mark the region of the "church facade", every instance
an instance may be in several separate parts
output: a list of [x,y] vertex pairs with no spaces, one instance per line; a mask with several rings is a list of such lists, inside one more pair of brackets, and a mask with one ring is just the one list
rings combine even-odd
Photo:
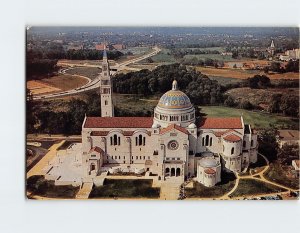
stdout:
[[204,118],[196,124],[195,110],[188,96],[178,89],[177,80],[173,81],[171,90],[165,93],[160,99],[154,111],[154,117],[114,117],[114,112],[112,98],[112,80],[106,54],[104,50],[103,67],[100,80],[101,106],[102,117],[85,117],[82,127],[82,156],[84,176],[97,176],[106,168],[123,168],[129,170],[137,169],[157,175],[159,180],[171,179],[173,177],[180,177],[184,179],[191,176],[195,176],[197,180],[207,186],[212,186],[221,181],[221,169],[237,172],[243,172],[249,165],[257,161],[257,135],[252,132],[250,125],[245,124],[242,117],[228,118]]

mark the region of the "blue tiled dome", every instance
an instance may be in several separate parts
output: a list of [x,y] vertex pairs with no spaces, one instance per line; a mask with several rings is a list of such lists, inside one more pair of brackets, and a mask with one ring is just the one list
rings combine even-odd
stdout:
[[164,108],[177,109],[188,108],[192,106],[189,98],[186,94],[181,91],[177,90],[171,90],[167,92],[160,98],[158,105],[159,107]]

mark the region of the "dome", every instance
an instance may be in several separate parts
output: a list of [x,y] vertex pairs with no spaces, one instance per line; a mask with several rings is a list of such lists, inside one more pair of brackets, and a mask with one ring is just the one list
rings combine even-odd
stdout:
[[204,157],[206,158],[202,158],[199,162],[200,162],[200,166],[207,168],[216,167],[218,165],[218,161],[212,157]]
[[178,109],[187,108],[191,107],[191,103],[189,98],[186,94],[181,91],[177,90],[171,90],[167,92],[159,99],[158,106],[162,108],[173,109]]
[[154,110],[154,123],[159,124],[162,128],[166,127],[170,124],[177,124],[182,127],[188,127],[190,124],[195,122],[195,110],[193,106],[190,101],[189,97],[182,91],[178,90],[177,86],[177,82],[175,79],[172,84],[172,89],[164,94],[160,99],[157,105]]

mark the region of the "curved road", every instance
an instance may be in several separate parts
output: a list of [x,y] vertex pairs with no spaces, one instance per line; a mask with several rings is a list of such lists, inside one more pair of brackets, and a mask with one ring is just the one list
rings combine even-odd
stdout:
[[[100,81],[99,76],[97,79],[91,80],[86,84],[82,86],[81,87],[66,91],[56,93],[34,96],[33,97],[34,100],[38,100],[52,98],[65,96],[69,95],[76,94],[90,90],[97,88],[100,86]],[[151,52],[136,58],[125,61],[119,64],[117,62],[116,65],[111,67],[111,69],[117,69],[118,71],[124,69],[128,69],[128,65],[135,63],[155,55],[159,53],[161,49],[155,46]],[[67,69],[63,69],[60,71],[63,75],[65,73]],[[115,75],[116,71],[111,71],[111,75]],[[89,66],[86,64],[84,64],[80,66]]]

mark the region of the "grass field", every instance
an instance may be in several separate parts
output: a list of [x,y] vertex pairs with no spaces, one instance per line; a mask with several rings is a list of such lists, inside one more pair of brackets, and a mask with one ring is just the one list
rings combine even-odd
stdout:
[[45,83],[40,80],[31,80],[26,82],[26,86],[30,91],[33,95],[36,95],[48,93],[61,91],[62,90],[52,85]]
[[265,173],[265,178],[266,178],[271,181],[275,181],[275,182],[291,188],[298,189],[299,189],[299,178],[295,178],[290,176],[288,176],[288,171],[291,169],[288,167],[283,167],[278,163],[272,163],[271,162],[270,167]]
[[160,189],[158,188],[152,188],[152,180],[142,180],[140,179],[136,180],[130,179],[118,180],[110,179],[106,179],[103,186],[99,186],[99,187],[94,186],[90,194],[89,198],[158,198],[160,194]]
[[286,191],[286,190],[270,184],[266,183],[262,181],[250,179],[240,179],[239,184],[237,188],[231,195],[233,197],[247,196],[265,194],[269,194],[277,192],[281,192]]
[[68,74],[85,76],[93,80],[94,79],[98,76],[101,71],[101,69],[96,67],[74,67],[74,68],[66,70],[67,75]]
[[231,61],[236,60],[231,57],[232,56],[224,55],[224,56],[220,54],[187,54],[189,55],[185,55],[184,58],[185,60],[189,60],[193,58],[196,58],[200,60],[211,59],[221,61]]
[[42,82],[50,85],[60,89],[60,90],[64,91],[72,89],[85,85],[88,81],[87,79],[82,77],[70,75],[61,75],[57,76],[54,76],[50,78],[40,80],[42,81]]
[[49,181],[44,178],[44,176],[32,176],[27,179],[27,191],[31,192],[31,195],[27,197],[31,199],[31,196],[35,195],[52,198],[62,198],[60,199],[69,198],[75,198],[76,195],[79,190],[79,187],[74,187],[71,185],[66,185],[58,186],[54,185],[54,181]]
[[246,79],[250,77],[252,77],[257,74],[263,75],[267,75],[270,79],[299,79],[299,73],[290,72],[281,74],[266,74],[262,71],[256,70],[249,70],[235,69],[223,68],[203,67],[199,67],[199,66],[195,69],[208,76],[210,76],[220,77],[227,78]]
[[222,196],[228,192],[234,187],[235,183],[235,177],[233,173],[227,173],[223,172],[222,175],[222,180],[220,183],[213,187],[206,187],[198,182],[194,182],[194,187],[192,188],[186,188],[186,194],[188,198],[213,198]]
[[266,128],[270,127],[270,123],[271,124],[278,127],[279,128],[289,128],[298,127],[298,121],[299,120],[288,117],[279,116],[271,114],[259,112],[250,111],[242,109],[231,108],[222,106],[201,106],[201,112],[206,114],[207,116],[214,117],[236,117],[243,116],[244,120],[245,123],[249,124],[253,127],[258,129],[262,128]]
[[[163,48],[158,54],[150,58],[156,63],[162,63],[166,64],[175,63],[176,61],[176,60],[173,55],[170,54],[170,50],[169,49],[165,49]],[[140,62],[145,62],[145,60],[144,60]]]

